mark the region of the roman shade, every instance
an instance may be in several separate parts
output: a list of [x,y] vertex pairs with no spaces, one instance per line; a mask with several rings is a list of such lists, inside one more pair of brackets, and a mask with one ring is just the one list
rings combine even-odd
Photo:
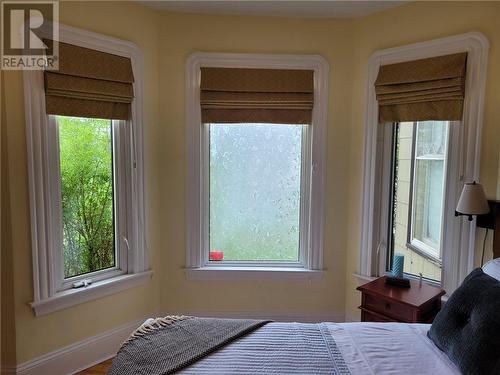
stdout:
[[271,123],[294,124],[311,124],[314,101],[314,72],[309,70],[263,69],[237,68],[215,68],[203,67],[201,71],[201,86],[200,99],[202,123]]
[[465,83],[467,52],[454,54],[381,66],[375,84],[375,89],[379,107],[379,123],[392,122],[438,120],[462,120],[463,104],[465,92]]
[[127,120],[130,115],[130,107],[134,96],[133,89],[134,80],[131,62],[129,58],[65,43],[59,43],[59,70],[45,71],[44,75],[46,106],[46,112],[49,114],[70,116]]

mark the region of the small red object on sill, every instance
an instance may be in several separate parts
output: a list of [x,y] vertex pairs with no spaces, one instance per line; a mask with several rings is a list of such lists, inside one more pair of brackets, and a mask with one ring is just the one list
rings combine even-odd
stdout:
[[224,255],[223,251],[210,251],[209,256],[209,260],[214,261],[222,261],[224,257]]

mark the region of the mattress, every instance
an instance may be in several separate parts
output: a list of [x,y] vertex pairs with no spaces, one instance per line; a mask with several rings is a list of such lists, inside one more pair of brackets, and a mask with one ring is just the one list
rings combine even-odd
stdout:
[[[348,369],[351,374],[386,374],[439,375],[461,374],[454,364],[425,336],[431,325],[421,324],[387,323],[324,323],[332,337]],[[315,358],[302,349],[311,344],[306,340],[295,342],[278,342],[284,338],[279,336],[278,341],[271,338],[269,325],[261,328],[209,355],[178,373],[185,374],[290,374],[310,374],[323,373],[321,366],[325,363],[320,354]],[[296,323],[272,323],[297,334],[308,325]]]

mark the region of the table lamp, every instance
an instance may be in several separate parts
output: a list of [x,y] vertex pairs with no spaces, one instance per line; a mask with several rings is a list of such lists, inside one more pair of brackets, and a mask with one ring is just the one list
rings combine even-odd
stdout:
[[468,220],[471,221],[473,220],[473,215],[480,215],[485,214],[489,212],[489,207],[482,185],[477,183],[474,181],[471,183],[466,183],[463,188],[462,192],[455,211],[455,216],[463,215],[468,216]]

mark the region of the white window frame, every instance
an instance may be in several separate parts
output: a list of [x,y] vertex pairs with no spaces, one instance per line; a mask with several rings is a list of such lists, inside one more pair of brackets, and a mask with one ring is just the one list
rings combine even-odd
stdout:
[[[146,221],[144,197],[142,107],[143,58],[140,49],[132,43],[71,27],[60,25],[60,41],[130,58],[135,79],[134,86],[135,97],[131,106],[131,120],[113,120],[114,136],[115,206],[119,206],[115,229],[115,241],[118,257],[116,266],[110,269],[98,271],[64,280],[62,244],[60,175],[59,167],[58,129],[55,116],[46,115],[43,71],[23,71],[24,84],[30,206],[34,297],[31,305],[36,316],[43,315],[145,283],[151,278],[145,232]],[[92,284],[82,288],[73,288],[73,283],[83,279],[92,279]]]
[[[186,73],[186,111],[187,171],[186,175],[187,197],[186,205],[187,231],[186,274],[189,279],[229,279],[269,277],[274,278],[314,278],[322,276],[325,208],[326,158],[326,134],[329,66],[325,59],[316,55],[281,55],[259,54],[206,53],[196,52],[188,57]],[[305,127],[303,134],[301,186],[301,218],[299,262],[210,262],[208,258],[208,158],[209,125],[201,123],[200,93],[201,67],[252,68],[285,69],[306,69],[314,71],[314,94],[315,100],[311,124]]]
[[371,56],[368,66],[367,97],[365,125],[364,162],[361,216],[361,234],[357,275],[364,278],[379,276],[385,271],[388,247],[381,233],[387,232],[387,214],[384,218],[384,212],[388,207],[389,192],[385,181],[389,180],[386,169],[390,162],[385,151],[388,147],[384,147],[384,129],[388,124],[382,125],[378,124],[378,105],[375,93],[374,85],[380,66],[388,64],[463,52],[468,52],[463,120],[456,139],[450,139],[450,146],[459,145],[459,150],[455,150],[458,157],[449,160],[448,171],[456,171],[459,178],[454,184],[448,179],[448,188],[447,198],[444,204],[445,220],[443,231],[443,257],[442,268],[443,272],[442,285],[449,294],[453,291],[473,268],[475,251],[475,221],[471,222],[454,216],[454,212],[463,184],[468,181],[479,180],[481,138],[489,42],[483,34],[475,32],[399,47],[377,51]]

